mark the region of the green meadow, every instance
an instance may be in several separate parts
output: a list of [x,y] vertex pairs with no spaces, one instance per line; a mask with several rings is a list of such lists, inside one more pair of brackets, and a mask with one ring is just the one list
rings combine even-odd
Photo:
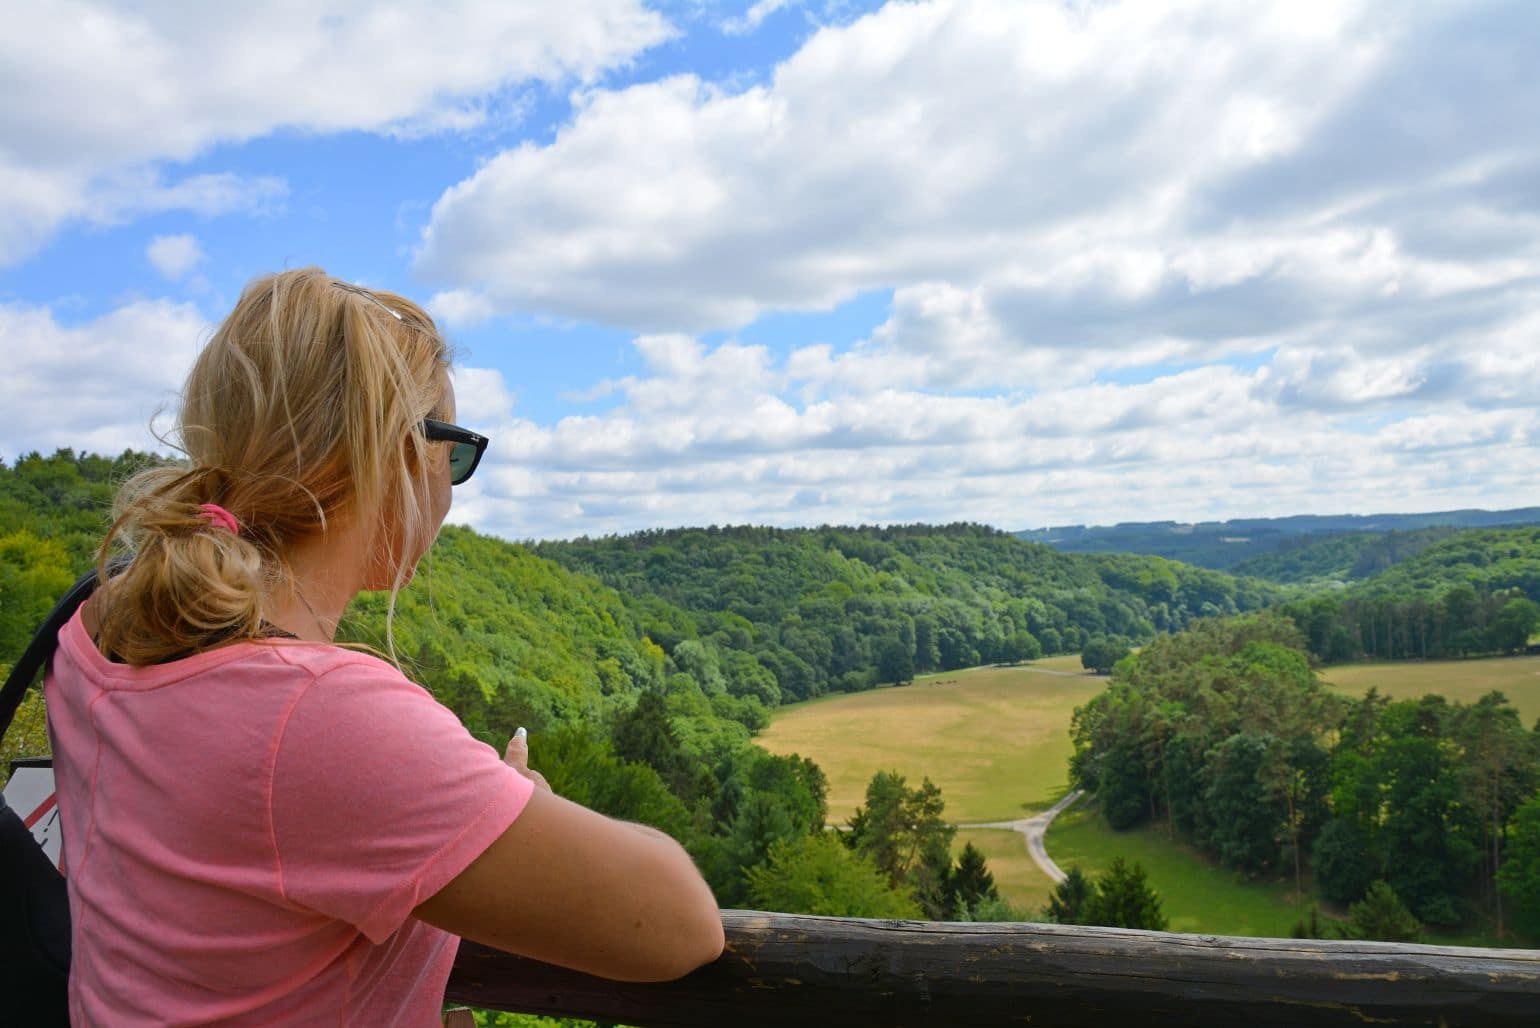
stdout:
[[835,824],[847,820],[864,801],[866,785],[878,770],[896,770],[916,786],[927,776],[942,790],[948,818],[956,822],[1013,820],[1047,808],[1065,791],[1071,746],[1067,731],[1072,711],[1102,689],[1106,679],[1078,672],[1066,674],[1066,658],[1055,658],[1048,664],[980,668],[920,677],[910,685],[825,697],[778,709],[756,742],[774,754],[798,753],[817,762],[830,779],[829,818]]
[[1360,696],[1371,687],[1395,699],[1416,698],[1429,693],[1441,695],[1450,700],[1468,704],[1494,689],[1502,692],[1518,710],[1524,724],[1531,727],[1540,716],[1540,655],[1449,661],[1371,663],[1330,666],[1321,670],[1322,678],[1343,693]]
[[[772,753],[798,753],[816,760],[830,778],[830,823],[843,823],[863,801],[866,784],[877,770],[897,770],[915,784],[927,776],[943,790],[948,818],[955,822],[1010,820],[1047,808],[1067,790],[1068,730],[1073,709],[1104,688],[1105,679],[1082,673],[1078,657],[1060,656],[1017,667],[986,667],[920,677],[912,685],[824,697],[779,709],[756,741]],[[1161,896],[1172,930],[1197,933],[1286,937],[1312,904],[1308,880],[1304,898],[1294,896],[1293,882],[1254,882],[1222,868],[1157,826],[1116,833],[1090,808],[1074,807],[1056,819],[1046,835],[1047,851],[1063,869],[1077,863],[1088,873],[1100,872],[1118,854],[1142,862]],[[1495,688],[1517,705],[1527,725],[1540,716],[1540,656],[1463,661],[1385,663],[1329,667],[1322,678],[1345,694],[1360,695],[1371,686],[1395,698],[1415,697],[1432,692],[1466,703]],[[1036,918],[1053,885],[1027,856],[1022,835],[1008,830],[962,829],[955,839],[954,854],[970,841],[983,852],[1003,896]],[[1443,944],[1492,945],[1496,941],[1480,933],[1428,939]]]
[[1292,882],[1256,883],[1214,864],[1196,849],[1166,835],[1162,827],[1146,827],[1115,833],[1092,808],[1073,807],[1056,818],[1046,834],[1045,847],[1062,869],[1077,864],[1088,874],[1100,873],[1117,854],[1142,863],[1160,897],[1172,931],[1245,936],[1288,937],[1293,926],[1309,911],[1311,898],[1295,899]]

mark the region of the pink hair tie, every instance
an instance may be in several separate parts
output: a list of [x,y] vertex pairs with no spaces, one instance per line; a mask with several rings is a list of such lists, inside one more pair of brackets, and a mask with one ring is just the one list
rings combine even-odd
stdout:
[[234,516],[217,504],[205,503],[200,506],[199,510],[201,515],[211,523],[217,523],[228,529],[234,535],[239,535],[238,524]]

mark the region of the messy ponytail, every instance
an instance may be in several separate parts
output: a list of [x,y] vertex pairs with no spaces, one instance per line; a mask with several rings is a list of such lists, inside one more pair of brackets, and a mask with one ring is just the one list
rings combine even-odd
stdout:
[[[325,532],[335,522],[354,519],[374,529],[374,544],[394,576],[390,606],[412,571],[404,555],[422,552],[435,528],[422,517],[429,461],[421,419],[446,415],[442,382],[450,361],[447,348],[426,312],[395,294],[365,291],[307,267],[253,281],[201,352],[187,378],[175,429],[167,442],[186,455],[181,464],[144,470],[125,482],[116,499],[111,527],[97,554],[101,649],[134,666],[161,663],[231,640],[262,638],[267,597],[293,579],[287,558],[296,543]],[[128,567],[109,581],[105,563],[115,547],[134,554]],[[204,504],[216,504],[235,518],[238,531],[205,514]]]

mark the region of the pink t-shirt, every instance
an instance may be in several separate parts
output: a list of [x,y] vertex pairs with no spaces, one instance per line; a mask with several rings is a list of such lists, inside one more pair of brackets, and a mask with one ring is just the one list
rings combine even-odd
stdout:
[[139,670],[103,658],[75,614],[66,625],[45,679],[48,729],[53,749],[74,945],[68,997],[72,1024],[113,1026],[206,1024],[436,1026],[459,938],[411,917],[411,912],[478,857],[517,817],[533,792],[533,782],[506,765],[493,748],[473,738],[454,714],[384,661],[355,651],[299,642],[241,643]]

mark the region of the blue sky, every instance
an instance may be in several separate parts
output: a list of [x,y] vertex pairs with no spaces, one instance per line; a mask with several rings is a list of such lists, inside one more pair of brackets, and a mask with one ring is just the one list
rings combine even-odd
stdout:
[[458,348],[461,418],[495,440],[477,479],[458,492],[451,518],[509,538],[562,537],[680,524],[983,521],[1001,526],[1533,505],[1540,351],[1540,10],[1528,3],[902,2],[577,0],[562,4],[286,3],[231,8],[97,4],[89,33],[66,10],[40,5],[20,15],[0,50],[0,398],[13,415],[0,430],[0,459],[35,449],[153,447],[148,419],[174,396],[195,351],[252,276],[304,264],[420,299]]

